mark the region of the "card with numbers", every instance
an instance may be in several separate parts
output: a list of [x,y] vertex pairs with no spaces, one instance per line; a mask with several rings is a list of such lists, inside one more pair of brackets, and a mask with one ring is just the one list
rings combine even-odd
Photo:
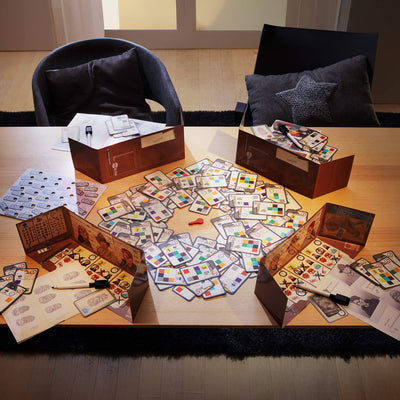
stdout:
[[247,279],[249,277],[249,273],[247,272],[237,264],[231,266],[221,275],[220,280],[224,288],[228,293],[233,294],[236,292]]

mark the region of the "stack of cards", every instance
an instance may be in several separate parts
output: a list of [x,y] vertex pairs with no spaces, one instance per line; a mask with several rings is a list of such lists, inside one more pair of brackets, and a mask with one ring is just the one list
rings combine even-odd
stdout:
[[0,313],[1,313],[23,294],[31,294],[38,272],[38,268],[27,268],[26,262],[22,262],[3,267],[3,276],[0,276]]
[[111,116],[105,123],[107,128],[108,133],[112,136],[116,138],[120,137],[139,136],[140,134],[138,129],[134,121],[128,117],[125,113],[124,115]]
[[400,260],[393,251],[387,251],[373,255],[375,262],[370,262],[363,258],[357,260],[350,266],[356,271],[375,284],[376,284],[385,289],[391,288],[400,285]]
[[[97,211],[103,220],[98,224],[115,236],[144,250],[149,272],[159,290],[172,288],[173,292],[190,301],[196,297],[210,298],[228,293],[234,294],[247,279],[256,275],[260,258],[292,234],[299,227],[307,221],[308,213],[301,210],[301,206],[283,186],[259,181],[258,175],[235,167],[229,162],[218,158],[213,162],[208,159],[204,159],[184,168],[179,167],[165,173],[159,170],[144,176],[146,182],[136,187],[131,187],[124,192],[108,198],[110,205]],[[168,222],[179,208],[194,214],[208,215],[213,209],[222,211],[220,215],[210,219],[217,232],[216,239],[201,237],[192,238],[189,233],[176,233],[168,228]]]
[[270,128],[266,125],[252,127],[253,133],[257,136],[274,143],[279,146],[295,152],[300,155],[317,163],[323,163],[331,160],[333,155],[337,152],[337,148],[328,145],[328,137],[317,130],[303,126],[279,120],[276,120]]

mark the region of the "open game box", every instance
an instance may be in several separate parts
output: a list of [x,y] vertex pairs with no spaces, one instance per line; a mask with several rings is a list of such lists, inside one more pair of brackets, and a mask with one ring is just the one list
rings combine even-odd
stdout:
[[25,253],[31,258],[39,263],[46,269],[50,271],[56,269],[61,257],[74,259],[79,261],[84,269],[91,256],[98,256],[100,261],[96,261],[96,265],[88,272],[92,280],[101,279],[108,279],[112,276],[119,277],[122,270],[126,272],[123,289],[128,292],[131,316],[133,322],[137,313],[148,286],[147,272],[143,250],[129,244],[113,236],[106,231],[88,222],[66,208],[62,206],[17,224],[17,228]]
[[251,128],[243,126],[246,118],[246,111],[240,125],[237,145],[236,158],[236,163],[262,175],[278,183],[310,198],[315,198],[347,186],[349,180],[354,158],[354,155],[335,159],[331,161],[320,164],[315,162],[253,134]]
[[[333,267],[340,260],[335,258],[335,251],[341,251],[350,257],[355,257],[365,245],[374,219],[374,214],[330,203],[327,203],[311,217],[303,226],[298,229],[294,235],[283,242],[261,259],[254,293],[282,328],[310,303],[305,300],[291,302],[288,308],[290,293],[297,290],[291,286],[290,279],[285,275],[287,285],[280,285],[274,277],[278,273],[302,251],[315,242],[320,243],[320,247],[316,246],[315,251],[321,250],[320,256],[331,257],[329,261]],[[318,258],[321,263],[322,258]]]
[[89,146],[73,139],[69,137],[69,145],[74,166],[79,171],[101,183],[105,183],[172,162],[185,158],[184,127],[182,121],[182,125],[171,127],[143,136],[135,137],[128,140],[111,145],[98,149]]

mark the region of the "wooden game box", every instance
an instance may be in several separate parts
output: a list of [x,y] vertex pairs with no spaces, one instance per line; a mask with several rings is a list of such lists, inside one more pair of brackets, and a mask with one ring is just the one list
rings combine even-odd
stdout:
[[[63,206],[61,206],[19,223],[16,225],[25,253],[44,268],[50,271],[57,267],[55,257],[65,249],[74,249],[80,246],[112,264],[118,269],[123,270],[134,277],[133,281],[128,290],[130,309],[133,322],[149,284],[143,250],[117,238],[100,228],[83,219]],[[101,274],[101,268],[96,271],[100,278],[105,279]],[[65,257],[72,257],[69,252]]]
[[96,149],[73,139],[69,138],[69,144],[74,167],[81,172],[101,183],[105,183],[119,179],[153,168],[185,158],[184,128],[183,124],[178,126],[166,128],[160,131],[140,137],[137,137],[99,149]]
[[302,300],[288,307],[288,298],[274,279],[274,275],[279,273],[286,264],[294,258],[313,241],[317,239],[345,253],[353,259],[365,246],[375,215],[370,213],[330,203],[327,203],[290,237],[263,257],[260,261],[259,268],[255,289],[255,294],[261,302],[281,327],[283,327],[309,304],[307,300]]
[[354,155],[336,159],[322,164],[304,158],[275,144],[254,135],[249,128],[244,128],[245,114],[244,115],[239,130],[236,154],[236,163],[262,175],[278,183],[310,198],[315,198],[347,186],[350,176],[354,159]]

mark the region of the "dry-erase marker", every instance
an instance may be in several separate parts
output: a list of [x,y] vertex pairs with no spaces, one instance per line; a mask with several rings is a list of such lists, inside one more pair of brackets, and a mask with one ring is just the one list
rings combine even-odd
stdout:
[[92,130],[92,126],[86,126],[85,130],[87,139],[87,144],[91,147],[92,136],[93,132]]
[[60,290],[67,289],[75,289],[92,288],[101,289],[110,287],[110,282],[107,280],[99,280],[89,283],[85,283],[73,285],[52,286],[52,289],[56,289]]
[[330,299],[338,304],[346,306],[349,305],[350,299],[349,297],[339,294],[332,294],[326,291],[322,291],[308,285],[299,283],[298,284],[294,284],[295,287],[308,291],[312,293],[326,297]]

